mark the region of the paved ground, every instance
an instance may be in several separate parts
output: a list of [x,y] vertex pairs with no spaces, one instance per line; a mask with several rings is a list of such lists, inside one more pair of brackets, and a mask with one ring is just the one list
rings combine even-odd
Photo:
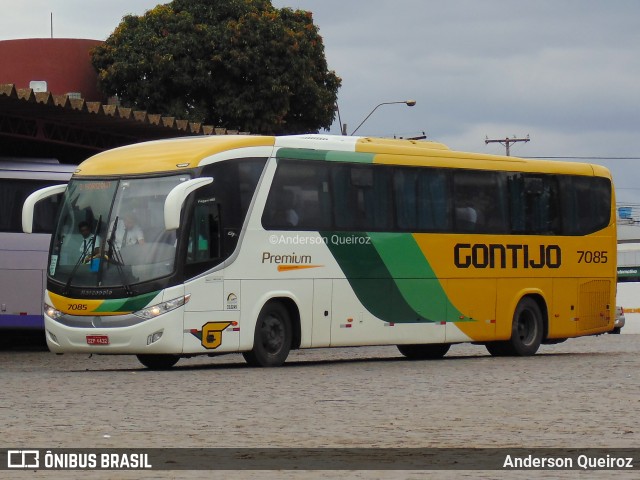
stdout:
[[[562,344],[542,347],[538,355],[528,358],[491,358],[482,346],[455,345],[444,360],[417,362],[405,361],[394,347],[313,350],[293,352],[284,368],[256,369],[247,367],[239,355],[181,360],[172,371],[154,372],[143,369],[134,357],[67,355],[59,356],[34,348],[0,350],[0,447],[74,448],[211,447],[339,447],[640,447],[640,335],[607,335],[566,341]],[[413,478],[532,478],[534,472],[273,472],[148,472],[144,477],[138,472],[1,472],[0,478]],[[603,478],[606,472],[538,472],[541,478]],[[617,478],[637,478],[632,472],[607,472]]]

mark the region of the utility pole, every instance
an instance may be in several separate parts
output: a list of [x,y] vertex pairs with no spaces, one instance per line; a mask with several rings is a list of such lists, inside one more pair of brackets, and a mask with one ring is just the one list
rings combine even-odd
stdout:
[[510,156],[510,146],[512,143],[523,142],[529,142],[530,140],[529,134],[524,138],[517,138],[514,136],[513,138],[497,139],[489,139],[487,135],[485,140],[485,144],[494,143],[499,143],[506,147],[506,156]]

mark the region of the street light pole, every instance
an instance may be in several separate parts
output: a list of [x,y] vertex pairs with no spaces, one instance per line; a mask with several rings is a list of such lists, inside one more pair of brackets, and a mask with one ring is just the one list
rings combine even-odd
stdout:
[[[375,106],[374,108],[365,118],[351,134],[353,136],[356,132],[379,107],[383,105],[398,104],[405,104],[410,107],[416,105],[416,101],[414,100],[404,100],[406,101],[383,102]],[[346,131],[343,132],[346,134]]]

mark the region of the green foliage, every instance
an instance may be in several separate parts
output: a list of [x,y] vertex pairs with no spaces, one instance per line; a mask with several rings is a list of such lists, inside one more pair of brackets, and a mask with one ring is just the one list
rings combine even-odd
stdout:
[[126,16],[108,39],[93,51],[92,62],[98,72],[101,89],[108,95],[117,95],[124,103],[137,108],[201,122],[258,133],[276,134],[309,132],[329,127],[334,119],[337,94],[341,81],[335,72],[328,70],[323,43],[309,11],[273,8],[269,0],[175,0],[165,5],[159,5],[142,16]]

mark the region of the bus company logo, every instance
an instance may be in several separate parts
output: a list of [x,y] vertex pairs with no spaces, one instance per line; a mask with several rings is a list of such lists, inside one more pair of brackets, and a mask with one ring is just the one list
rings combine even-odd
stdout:
[[270,252],[263,252],[261,264],[272,264],[277,265],[277,272],[287,272],[291,271],[323,267],[323,265],[316,264],[312,264],[312,255],[298,255],[294,252],[290,254],[274,254]]
[[274,254],[270,252],[262,252],[262,263],[274,264],[278,265],[283,264],[304,265],[312,263],[312,259],[311,255],[298,255],[294,252],[290,254],[281,255],[279,254]]
[[40,459],[39,461],[40,454],[39,450],[7,450],[7,467],[10,469],[24,469],[39,468],[40,464]]
[[226,303],[226,309],[229,310],[237,310],[238,306],[238,299],[236,294],[235,293],[231,293],[227,296]]
[[534,248],[524,244],[480,244],[459,243],[454,246],[454,263],[456,267],[465,269],[471,267],[479,269],[493,268],[508,269],[527,268],[538,269],[544,268],[557,269],[562,265],[562,252],[559,245],[540,245]]
[[83,296],[109,296],[113,294],[113,290],[106,289],[94,290],[86,290],[84,289],[79,292]]
[[209,349],[213,349],[217,348],[221,345],[222,339],[222,332],[233,322],[209,322],[203,325],[201,333],[201,343],[203,347]]

